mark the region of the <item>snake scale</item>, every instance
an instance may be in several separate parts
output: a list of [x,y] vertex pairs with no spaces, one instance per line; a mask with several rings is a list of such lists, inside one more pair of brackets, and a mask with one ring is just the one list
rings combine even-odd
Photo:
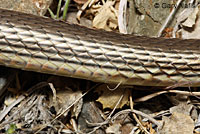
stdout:
[[9,67],[18,68],[24,70],[33,71],[70,77],[86,79],[98,82],[118,84],[152,86],[170,86],[179,83],[191,83],[190,86],[200,86],[200,40],[196,39],[189,39],[185,40],[175,38],[171,39],[163,38],[153,38],[141,36],[125,35],[113,32],[108,32],[101,30],[90,29],[85,27],[54,20],[49,18],[41,17],[9,10],[0,9],[0,64]]

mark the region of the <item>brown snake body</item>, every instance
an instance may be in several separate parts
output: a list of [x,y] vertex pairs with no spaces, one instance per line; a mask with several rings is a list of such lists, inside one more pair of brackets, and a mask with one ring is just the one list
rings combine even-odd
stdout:
[[179,83],[191,83],[190,86],[200,86],[200,40],[194,39],[186,40],[178,39],[152,38],[140,36],[128,35],[124,35],[112,32],[108,32],[100,30],[89,29],[78,25],[69,24],[47,18],[1,9],[0,10],[0,64],[10,67],[19,68],[25,70],[34,71],[58,75],[70,77],[81,78],[99,82],[134,85],[155,86],[170,86]]

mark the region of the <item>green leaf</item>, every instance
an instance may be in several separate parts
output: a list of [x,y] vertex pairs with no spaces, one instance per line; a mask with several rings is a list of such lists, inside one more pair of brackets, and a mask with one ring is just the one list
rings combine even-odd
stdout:
[[6,134],[12,134],[16,131],[17,127],[15,124],[11,124],[9,128],[7,129]]

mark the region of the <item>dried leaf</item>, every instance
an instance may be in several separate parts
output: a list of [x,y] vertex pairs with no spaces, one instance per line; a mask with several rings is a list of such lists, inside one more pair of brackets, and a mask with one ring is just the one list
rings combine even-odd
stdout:
[[120,127],[121,129],[121,125],[117,123],[118,124],[114,124],[110,126],[106,129],[106,133],[115,134],[121,134]]
[[121,89],[119,88],[115,90],[112,90],[112,91],[108,89],[106,84],[103,85],[98,87],[97,90],[98,93],[101,94],[97,101],[101,103],[103,106],[103,108],[109,108],[113,109],[119,100],[122,94],[123,95],[124,93],[124,96],[120,103],[117,107],[117,108],[121,108],[122,107],[126,104],[128,104],[129,100],[129,98],[130,90],[126,89]]
[[122,134],[130,134],[133,129],[135,126],[131,118],[127,118],[128,115],[127,114],[123,114],[118,117],[119,119],[116,121],[119,122],[121,124],[123,124],[120,129]]
[[[98,29],[103,29],[109,31],[111,31],[111,28],[116,28],[118,23],[117,21],[117,17],[115,11],[112,10],[116,10],[113,7],[113,6],[115,2],[113,1],[106,1],[106,3],[102,6],[101,6],[99,10],[97,10],[98,12],[94,18],[93,23],[93,27],[97,28]],[[109,27],[110,26],[112,27]]]
[[200,13],[198,7],[196,7],[193,12],[189,15],[185,22],[182,23],[183,27],[184,26],[188,28],[183,28],[178,31],[179,35],[182,35],[182,38],[185,39],[199,39],[200,37]]
[[172,113],[171,117],[163,117],[164,125],[162,131],[161,129],[161,134],[175,134],[173,133],[182,134],[192,134],[194,129],[194,122],[190,115],[192,110],[194,110],[193,107],[193,105],[185,103],[181,103],[177,106],[173,106],[175,107],[170,108],[170,112]]
[[182,24],[184,26],[188,27],[192,27],[195,23],[197,17],[198,11],[198,7],[194,9],[194,10],[190,15]]
[[182,113],[175,112],[170,116],[172,117],[165,117],[165,116],[163,117],[164,125],[161,131],[159,132],[162,134],[193,134],[194,126],[194,122],[191,118],[191,117],[187,115]]
[[191,111],[193,107],[193,106],[194,105],[185,103],[181,103],[177,106],[173,106],[175,107],[170,108],[170,112],[172,113],[177,112],[178,113],[182,113],[188,115],[190,115]]
[[[57,92],[56,96],[57,100],[57,104],[58,105],[54,106],[57,112],[58,110],[60,113],[65,110],[79,98],[82,96],[82,93],[79,91],[62,90],[60,90],[58,91]],[[81,99],[71,108],[72,111],[72,113],[76,118],[80,112],[83,102],[83,100]],[[62,109],[61,111],[59,110]],[[67,111],[66,114],[68,113]]]

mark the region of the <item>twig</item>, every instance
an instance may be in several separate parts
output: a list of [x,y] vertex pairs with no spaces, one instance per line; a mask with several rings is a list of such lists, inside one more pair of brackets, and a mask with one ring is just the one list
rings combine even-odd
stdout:
[[[189,17],[189,16],[194,10],[194,8],[185,8],[184,10],[180,12],[176,20],[176,23],[173,29],[172,33],[172,37],[175,38],[176,38],[176,32],[179,28],[180,24]],[[190,0],[187,4],[193,4],[194,2],[194,0]]]
[[142,130],[145,130],[143,131],[147,134],[150,134],[142,124],[138,118],[137,117],[135,113],[133,113],[133,116],[136,122],[138,123]]
[[[108,124],[108,123],[110,120],[112,115],[121,101],[123,99],[124,95],[124,92],[119,99],[117,103],[109,115],[104,122],[98,123],[90,123],[88,124],[93,124],[94,126],[94,124],[98,127],[96,127],[90,132],[87,134],[92,134],[93,133],[98,129],[104,125]],[[125,91],[125,90],[124,89],[124,91]],[[87,121],[87,123],[88,123],[88,122]]]
[[160,126],[162,126],[162,123],[159,122],[155,120],[155,119],[148,115],[140,111],[133,109],[134,110],[128,109],[124,110],[123,110],[117,113],[112,117],[111,121],[115,120],[119,115],[123,114],[127,114],[133,112],[134,112],[134,113],[146,118],[151,121],[151,122],[155,124],[159,127]]
[[186,91],[172,90],[169,90],[165,91],[161,91],[154,93],[151,94],[137,99],[133,101],[136,102],[141,102],[146,101],[152,98],[165,93],[175,93],[184,95],[193,96],[200,96],[200,92],[190,92]]
[[110,91],[114,91],[115,90],[120,86],[122,82],[119,82],[114,88],[110,88],[108,85],[107,87]]
[[[24,95],[20,95],[16,101],[10,105],[5,109],[3,109],[5,110],[1,112],[0,117],[0,123],[2,120],[8,113],[12,108],[23,100],[24,100],[26,96]],[[34,86],[29,89],[28,89],[27,93],[28,95],[32,93],[34,88],[35,90],[43,87],[49,85],[47,83],[43,82],[40,83]]]
[[159,31],[157,36],[160,37],[163,31],[166,27],[174,14],[178,8],[180,4],[182,1],[183,0],[178,0],[177,4],[176,2],[176,7],[174,7],[169,15],[164,23]]
[[85,11],[86,8],[92,6],[93,5],[95,1],[93,0],[88,0],[88,1],[84,3],[84,4],[81,8],[80,10],[79,8],[79,12],[78,10],[76,17],[78,21],[80,21],[81,13],[82,15],[83,11]]
[[127,0],[120,0],[119,7],[118,23],[120,33],[128,34],[126,33],[128,33],[127,30],[126,24],[127,26],[126,17],[127,4]]
[[[62,111],[64,112],[62,112],[53,119],[50,123],[54,122],[56,119],[57,119],[67,111],[75,104],[83,97],[90,91],[94,89],[95,87],[99,85],[98,83],[97,85],[96,85],[87,91],[75,101],[69,106],[64,110]],[[39,132],[47,126],[48,126],[49,123],[42,125],[39,130],[34,133],[35,134],[39,133]]]
[[140,121],[137,117],[135,113],[133,111],[133,105],[132,96],[130,96],[130,107],[133,114],[133,116],[136,122],[138,123],[142,130],[144,130],[145,133],[150,134],[146,129],[147,128],[143,127],[142,123]]
[[53,103],[56,104],[57,104],[56,97],[57,97],[56,92],[56,90],[53,84],[51,83],[49,83],[49,85],[52,91],[53,95]]

